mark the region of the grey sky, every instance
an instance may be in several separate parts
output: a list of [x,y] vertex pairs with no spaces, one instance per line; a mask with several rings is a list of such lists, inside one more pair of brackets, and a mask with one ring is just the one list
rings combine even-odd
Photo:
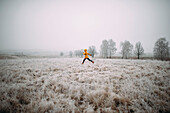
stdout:
[[157,39],[161,37],[166,37],[167,40],[170,41],[170,0],[45,0],[0,0],[0,50],[7,49],[29,49],[52,50],[56,50],[60,51],[65,50],[72,50],[84,48],[88,48],[90,45],[95,45],[99,51],[103,39],[113,39],[116,43],[119,51],[119,45],[121,41],[127,40],[134,44],[138,41],[141,41],[146,52],[152,52],[154,44]]

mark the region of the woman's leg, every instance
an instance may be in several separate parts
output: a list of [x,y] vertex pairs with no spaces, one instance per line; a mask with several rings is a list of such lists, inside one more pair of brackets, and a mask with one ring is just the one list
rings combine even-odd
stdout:
[[82,64],[85,62],[86,58],[84,58]]
[[87,59],[93,63],[95,62],[93,61],[88,58]]

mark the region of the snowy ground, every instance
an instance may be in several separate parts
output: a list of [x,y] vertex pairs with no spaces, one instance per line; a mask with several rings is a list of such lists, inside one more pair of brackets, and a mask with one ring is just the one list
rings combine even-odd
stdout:
[[122,112],[129,113],[133,112],[150,113],[161,113],[166,111],[170,111],[170,62],[163,61],[141,60],[129,60],[101,59],[96,59],[94,64],[88,61],[87,61],[82,65],[81,63],[82,59],[78,58],[46,58],[42,59],[26,59],[0,60],[0,112],[71,112],[83,112],[87,113],[100,112]]

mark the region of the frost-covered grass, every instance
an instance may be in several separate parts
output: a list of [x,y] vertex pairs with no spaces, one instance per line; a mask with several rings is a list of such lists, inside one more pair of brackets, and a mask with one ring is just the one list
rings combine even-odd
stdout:
[[88,61],[81,65],[82,59],[78,58],[63,58],[49,59],[45,58],[43,59],[28,59],[6,60],[0,60],[0,112],[77,112],[75,113],[82,112],[88,113],[101,112],[121,112],[130,113],[128,112],[154,113],[170,111],[170,62],[161,61],[143,60],[128,60],[100,59],[96,59],[94,64]]

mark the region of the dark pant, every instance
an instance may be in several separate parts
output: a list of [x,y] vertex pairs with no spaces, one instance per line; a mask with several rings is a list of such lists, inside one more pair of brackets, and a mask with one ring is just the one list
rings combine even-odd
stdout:
[[84,63],[86,59],[87,59],[92,62],[94,62],[88,58],[84,58],[83,63]]

